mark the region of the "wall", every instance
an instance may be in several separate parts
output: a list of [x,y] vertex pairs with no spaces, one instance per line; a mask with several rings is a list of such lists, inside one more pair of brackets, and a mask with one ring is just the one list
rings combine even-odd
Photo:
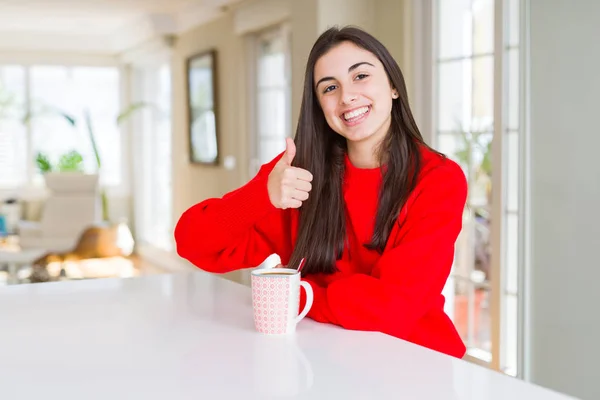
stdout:
[[597,119],[600,88],[600,48],[597,43],[600,33],[600,3],[596,0],[530,0],[531,72],[531,227],[532,251],[530,311],[530,375],[533,382],[586,399],[600,399],[600,343],[600,329],[598,285],[600,281],[600,260],[598,253],[600,242],[600,163],[596,160],[600,139]]
[[410,0],[375,0],[374,20],[373,33],[387,48],[400,66],[405,79],[410,96],[412,84],[412,77],[411,60],[410,56],[411,50],[410,43],[406,40],[413,37],[410,34],[412,18],[411,17]]
[[[173,177],[174,221],[176,222],[184,211],[194,204],[211,197],[220,197],[240,184],[243,169],[247,164],[245,114],[245,85],[243,81],[243,38],[234,34],[232,13],[228,14],[207,24],[181,35],[177,40],[173,55]],[[186,86],[185,65],[187,57],[214,48],[217,52],[218,128],[220,157],[232,156],[237,160],[234,169],[228,170],[221,165],[217,166],[194,165],[189,163],[188,120],[186,101]],[[226,276],[237,281],[237,272]]]
[[177,39],[173,60],[173,121],[174,138],[173,149],[175,162],[174,169],[175,211],[179,214],[193,204],[208,197],[221,196],[230,189],[232,184],[236,184],[241,165],[239,161],[233,170],[227,170],[221,166],[212,166],[194,165],[189,163],[188,118],[186,99],[186,86],[185,65],[187,57],[212,49],[217,50],[217,93],[219,149],[221,159],[225,156],[232,155],[238,159],[244,152],[244,142],[245,134],[244,125],[241,123],[245,91],[239,75],[239,66],[243,61],[243,41],[239,36],[233,35],[233,17],[229,14],[208,24],[184,34]]

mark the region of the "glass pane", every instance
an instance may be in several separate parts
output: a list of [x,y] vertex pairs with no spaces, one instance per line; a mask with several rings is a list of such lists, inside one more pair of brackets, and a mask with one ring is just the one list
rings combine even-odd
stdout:
[[493,132],[459,132],[457,133],[442,133],[438,134],[437,143],[437,149],[459,163],[463,168],[467,177],[469,185],[469,202],[471,206],[486,206],[491,203],[492,149]]
[[438,120],[437,122],[439,131],[458,131],[464,129],[469,129],[468,124],[471,118],[471,66],[472,64],[470,60],[460,60],[462,61],[444,62],[438,65]]
[[471,0],[455,0],[451,1],[443,0],[438,0],[437,5],[438,12],[439,58],[451,58],[468,55],[472,54],[472,23]]
[[507,295],[503,297],[505,301],[504,307],[505,311],[504,330],[505,334],[504,343],[505,350],[504,366],[502,366],[506,373],[515,377],[517,373],[518,337],[518,296]]
[[259,43],[259,74],[258,85],[259,87],[282,86],[286,84],[285,67],[285,58],[283,38],[282,36],[277,36],[270,39],[264,40]]
[[159,69],[156,97],[155,102],[160,110],[155,111],[156,125],[156,133],[153,145],[155,146],[153,168],[153,174],[147,178],[152,178],[154,209],[154,214],[150,219],[156,226],[156,234],[151,241],[158,247],[168,251],[172,249],[172,235],[171,231],[172,219],[172,197],[171,166],[172,162],[171,127],[171,94],[170,67],[166,65]]
[[455,245],[455,254],[454,263],[452,269],[452,274],[459,280],[464,280],[471,281],[473,277],[477,281],[481,283],[482,279],[477,279],[478,273],[474,271],[474,259],[475,255],[473,245],[475,220],[471,208],[465,208],[463,219],[463,226]]
[[506,148],[507,172],[507,210],[515,212],[518,212],[519,190],[519,134],[516,132],[509,132],[505,135],[507,142]]
[[205,111],[200,111],[192,117],[194,121],[191,127],[192,131],[192,146],[194,153],[193,155],[194,159],[202,160],[208,162],[213,162],[217,159],[218,151],[217,147],[218,145],[217,140],[215,135],[206,135],[201,132],[216,132],[216,116],[212,109]]
[[474,36],[473,38],[474,54],[492,53],[494,49],[494,0],[474,0],[472,5],[473,15],[473,30]]
[[4,112],[9,111],[9,110],[14,112],[9,116],[13,117],[17,117],[21,115],[25,112],[25,71],[24,67],[18,66],[7,66],[0,66],[0,107],[5,106],[0,110]]
[[[91,123],[102,162],[101,180],[103,184],[115,185],[121,182],[121,142],[119,130],[116,121],[120,106],[119,97],[120,90],[118,69],[110,67],[85,67],[69,68],[61,66],[33,66],[31,70],[31,89],[33,114],[32,127],[32,146],[35,153],[42,152],[47,155],[53,164],[57,164],[61,156],[72,150],[80,152],[83,158],[85,171],[90,173],[98,171],[87,126],[85,122],[84,111],[89,111]],[[74,128],[61,114],[66,113],[75,118],[78,124]]]
[[25,73],[24,68],[17,66],[0,66],[0,182],[0,188],[13,188],[26,183],[27,163],[34,161],[27,158],[26,142],[27,138],[25,126],[21,121],[26,112],[24,100],[25,96]]
[[493,133],[489,132],[481,133],[463,133],[462,138],[461,150],[457,152],[457,158],[461,160],[461,163],[467,166],[468,175],[469,195],[468,203],[472,214],[470,247],[473,254],[473,271],[470,278],[475,282],[489,282],[491,275],[491,205],[492,172],[491,157]]
[[460,145],[460,141],[459,140],[460,136],[455,133],[439,133],[438,138],[437,150],[442,152],[449,156],[454,157],[455,154]]
[[511,213],[507,214],[506,227],[506,289],[509,293],[516,294],[518,293],[518,245],[519,241],[518,220],[518,215]]
[[452,272],[447,280],[445,285],[442,291],[442,295],[443,295],[445,299],[444,308],[444,312],[448,315],[450,319],[454,321],[455,317],[454,306],[455,306],[454,302],[455,290],[455,277]]
[[68,68],[61,66],[33,66],[30,71],[31,88],[32,128],[32,146],[35,156],[39,152],[47,156],[53,166],[57,165],[61,156],[72,150],[82,152],[83,148],[89,149],[89,144],[84,136],[78,133],[76,129],[65,119],[60,114],[48,110],[58,110],[73,116],[77,119],[80,114],[80,110],[77,103],[73,101],[73,87],[69,84],[70,76]]
[[5,120],[0,122],[0,172],[0,188],[13,188],[25,184],[27,179],[26,175],[27,169],[27,163],[31,161],[27,159],[26,152],[26,131],[24,125],[17,121]]
[[471,134],[474,171],[471,176],[469,201],[474,213],[475,221],[475,240],[474,244],[475,248],[475,270],[480,271],[487,283],[491,278],[491,218],[492,212],[491,208],[492,200],[492,155],[493,133],[489,132]]
[[491,278],[491,210],[489,206],[474,206],[474,218],[473,222],[474,228],[474,267],[471,275],[471,279],[476,282],[482,282],[489,283]]
[[261,165],[270,161],[279,154],[285,150],[286,143],[284,139],[260,139],[260,149],[259,151],[260,155],[260,159]]
[[473,347],[481,349],[491,353],[491,327],[490,304],[490,291],[483,289],[476,289],[474,293],[473,312],[474,319],[473,324],[474,340]]
[[492,167],[492,150],[493,132],[473,132],[463,135],[465,141],[463,147],[466,150],[461,153],[465,154],[467,148],[471,150],[470,168],[471,172],[469,179],[470,194],[469,199],[471,205],[480,206],[485,206],[491,204]]
[[[73,87],[73,96],[72,101],[78,103],[80,109],[85,109],[89,110],[95,134],[95,138],[102,160],[101,183],[108,185],[118,185],[121,181],[121,136],[119,127],[115,121],[120,111],[120,98],[119,73],[116,68],[94,67],[77,67],[72,69],[72,79],[70,83]],[[86,146],[87,150],[86,165],[89,171],[95,171],[96,167],[92,153],[91,146],[84,124],[80,124],[79,129],[81,134],[87,139]],[[83,115],[79,120],[83,122]]]
[[519,130],[519,88],[520,84],[519,77],[519,56],[518,49],[512,49],[507,52],[508,62],[508,105],[507,109],[508,115],[508,128],[514,130]]
[[157,106],[150,108],[144,108],[140,116],[133,119],[136,150],[134,166],[137,170],[135,182],[137,195],[135,200],[136,228],[140,241],[168,251],[172,250],[172,189],[171,166],[172,162],[171,129],[171,72],[169,64],[164,64],[160,67],[148,66],[134,70],[134,78],[136,82],[132,93],[136,102],[143,101]]
[[286,106],[287,108],[285,90],[269,89],[263,89],[259,94],[259,113],[258,130],[262,135],[271,136],[278,136],[285,139],[286,133]]
[[472,68],[473,80],[472,86],[473,90],[472,107],[472,121],[471,130],[476,131],[490,131],[493,129],[494,95],[494,59],[492,55],[485,57],[474,59]]
[[508,28],[508,46],[519,46],[519,28],[520,20],[519,22],[520,6],[520,0],[508,0],[508,13],[509,17]]
[[461,337],[468,347],[472,347],[481,349],[487,352],[491,352],[491,333],[490,310],[489,304],[490,296],[489,291],[480,288],[476,288],[472,282],[456,280],[455,284],[453,321]]
[[466,280],[456,280],[454,284],[454,310],[453,321],[460,336],[467,346],[470,347],[472,343],[469,342],[469,328],[472,324],[469,317],[470,301],[471,295],[474,290],[474,285],[470,282]]
[[463,164],[460,159],[457,158],[456,154],[461,148],[461,144],[460,135],[455,133],[438,133],[437,139],[436,150],[440,151],[450,158],[458,162],[466,169],[466,164]]
[[190,101],[193,108],[199,110],[199,112],[214,108],[213,99],[214,101],[213,74],[212,67],[212,59],[208,57],[202,57],[194,61],[189,71],[189,87],[194,88]]

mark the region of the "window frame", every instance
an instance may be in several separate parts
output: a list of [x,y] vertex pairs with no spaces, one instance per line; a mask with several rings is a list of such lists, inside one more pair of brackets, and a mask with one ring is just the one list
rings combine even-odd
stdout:
[[289,22],[285,21],[276,25],[267,27],[251,34],[247,36],[246,48],[248,69],[247,76],[249,85],[248,90],[249,141],[248,140],[249,156],[249,162],[247,179],[251,179],[258,171],[261,165],[260,160],[260,145],[261,139],[268,139],[274,137],[271,135],[261,135],[258,114],[260,112],[258,99],[259,95],[258,79],[259,45],[262,41],[281,36],[285,46],[285,65],[287,81],[285,89],[285,95],[288,100],[288,104],[286,108],[285,129],[289,137],[293,137],[292,126],[292,86],[291,75],[292,71],[291,58],[291,27]]
[[[173,132],[172,128],[173,118],[172,100],[173,92],[173,83],[172,66],[169,59],[165,58],[152,63],[134,65],[130,66],[131,84],[131,96],[137,102],[155,104],[159,89],[155,82],[160,79],[163,68],[167,68],[169,76],[169,128],[170,154],[168,162],[169,188],[156,188],[153,169],[156,165],[153,160],[159,146],[158,141],[158,132],[156,120],[163,110],[152,108],[143,110],[131,120],[136,132],[132,138],[139,150],[131,154],[132,163],[135,173],[133,202],[134,206],[136,235],[138,244],[141,248],[152,248],[164,252],[171,252],[176,248],[172,234],[167,242],[161,242],[154,238],[145,236],[145,234],[152,234],[152,221],[158,205],[154,202],[157,197],[152,191],[157,189],[161,192],[169,193],[170,210],[167,223],[168,231],[172,232],[175,221],[173,211],[174,204],[173,193],[174,188],[173,173]],[[145,130],[150,127],[150,131]]]
[[[119,76],[118,96],[121,105],[126,104],[126,98],[127,76],[124,72],[124,67],[115,56],[91,56],[42,54],[33,56],[25,54],[8,52],[0,54],[0,65],[22,67],[25,75],[25,106],[28,110],[31,106],[31,68],[37,66],[57,66],[69,68],[86,67],[102,67],[115,68]],[[0,199],[13,194],[17,191],[26,190],[35,197],[43,195],[44,187],[35,184],[36,170],[32,143],[33,135],[31,124],[24,124],[26,139],[26,152],[29,160],[26,164],[26,181],[14,187],[0,187]],[[131,167],[127,155],[130,149],[127,129],[118,128],[120,135],[121,161],[121,172],[120,183],[116,185],[102,185],[109,197],[116,196],[128,196],[130,192],[130,187],[129,171]]]
[[[490,284],[491,350],[492,358],[489,362],[475,356],[473,350],[464,357],[470,361],[502,372],[506,356],[505,344],[506,326],[505,306],[506,302],[506,188],[507,168],[505,135],[507,131],[507,78],[508,68],[506,55],[508,36],[505,32],[509,17],[507,7],[508,0],[494,0],[494,71],[502,71],[494,74],[494,94],[493,123],[494,134],[493,159],[502,161],[493,169],[500,171],[492,176],[493,197],[491,206],[492,220],[501,222],[492,225],[491,247],[501,251],[492,251]],[[529,198],[528,187],[530,167],[528,163],[529,140],[527,82],[528,49],[527,12],[529,0],[516,0],[519,4],[519,95],[519,117],[518,226],[519,235],[517,247],[518,256],[517,275],[517,369],[516,376],[522,378],[528,375],[526,351],[528,342],[527,320],[528,316],[527,296],[529,284],[528,278],[529,262]],[[435,147],[437,143],[437,62],[437,19],[436,0],[410,0],[409,7],[414,23],[412,27],[406,27],[408,37],[412,37],[411,67],[414,77],[412,99],[416,119],[423,132],[424,140]]]

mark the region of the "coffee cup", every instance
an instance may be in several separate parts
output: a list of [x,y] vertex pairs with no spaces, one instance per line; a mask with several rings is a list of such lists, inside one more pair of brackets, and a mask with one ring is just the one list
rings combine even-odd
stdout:
[[[294,269],[284,268],[254,269],[251,274],[252,299],[255,327],[257,331],[270,335],[278,335],[291,334],[296,331],[296,326],[307,314],[313,304],[313,292],[310,284],[301,280],[300,273]],[[306,303],[303,310],[299,314],[300,292],[302,286],[306,293]]]

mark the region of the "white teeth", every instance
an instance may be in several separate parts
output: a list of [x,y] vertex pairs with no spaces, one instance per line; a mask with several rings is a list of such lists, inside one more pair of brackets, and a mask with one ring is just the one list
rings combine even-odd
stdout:
[[344,113],[344,118],[347,120],[354,118],[366,113],[369,109],[369,107],[362,107],[362,108],[354,110],[354,111],[346,113]]

